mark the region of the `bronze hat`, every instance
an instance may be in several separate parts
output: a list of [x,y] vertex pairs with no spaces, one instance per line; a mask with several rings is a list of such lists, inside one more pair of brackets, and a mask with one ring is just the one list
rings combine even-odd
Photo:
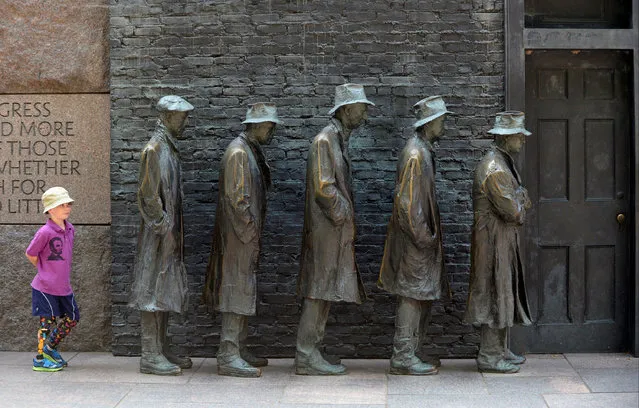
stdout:
[[452,112],[448,111],[444,102],[441,96],[432,96],[421,100],[413,106],[413,110],[418,120],[412,125],[415,129],[445,114],[451,114]]
[[487,132],[489,133],[499,135],[509,135],[521,133],[529,137],[532,133],[530,131],[526,130],[524,126],[525,116],[524,112],[518,111],[504,111],[496,114],[494,127]]
[[342,106],[350,104],[359,103],[363,103],[375,106],[375,104],[367,99],[364,90],[363,86],[358,84],[344,84],[336,87],[335,94],[334,107],[328,112],[330,116]]
[[160,112],[172,111],[187,112],[193,110],[194,108],[191,104],[184,99],[178,96],[174,95],[163,96],[158,102],[157,105],[157,110]]
[[258,102],[249,106],[246,115],[246,119],[242,123],[244,124],[251,123],[272,122],[276,124],[280,124],[282,122],[278,119],[276,106],[274,103],[264,102]]

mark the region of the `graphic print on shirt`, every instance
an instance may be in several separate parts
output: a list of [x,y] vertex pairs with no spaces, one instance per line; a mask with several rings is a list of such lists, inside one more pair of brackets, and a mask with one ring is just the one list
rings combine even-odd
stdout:
[[49,247],[51,251],[51,253],[47,259],[51,261],[55,261],[64,260],[62,256],[63,248],[63,242],[61,238],[59,237],[53,237],[49,242]]

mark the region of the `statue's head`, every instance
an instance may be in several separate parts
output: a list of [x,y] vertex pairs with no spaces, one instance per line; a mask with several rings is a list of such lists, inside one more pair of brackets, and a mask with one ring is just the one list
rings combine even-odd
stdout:
[[334,106],[329,112],[330,115],[334,115],[344,126],[350,129],[358,128],[367,118],[367,113],[368,105],[375,106],[373,102],[369,101],[366,97],[363,86],[356,84],[345,84],[336,87]]
[[417,119],[413,126],[417,132],[423,135],[431,142],[438,140],[443,133],[444,127],[443,125],[446,115],[453,112],[448,111],[444,102],[441,96],[432,96],[421,100],[413,106],[413,110]]
[[157,109],[160,113],[160,118],[162,122],[172,135],[178,138],[182,138],[184,129],[186,126],[189,112],[193,110],[193,106],[184,99],[178,96],[172,95],[161,97],[157,105]]
[[351,129],[355,129],[365,122],[368,117],[367,112],[368,108],[367,104],[361,103],[354,103],[341,106],[336,112],[335,116],[346,128]]
[[526,137],[531,135],[532,133],[527,130],[524,125],[525,119],[525,113],[518,111],[506,111],[497,114],[495,118],[495,126],[487,132],[495,136],[495,143],[504,150],[510,153],[518,153],[525,142]]
[[271,141],[277,124],[281,123],[278,117],[275,104],[266,102],[260,102],[250,105],[246,114],[246,118],[242,123],[246,125],[246,129],[250,138],[261,144],[269,144]]

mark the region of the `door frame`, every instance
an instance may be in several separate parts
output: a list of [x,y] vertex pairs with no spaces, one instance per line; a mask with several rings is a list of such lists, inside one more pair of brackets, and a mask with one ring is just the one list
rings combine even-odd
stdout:
[[[632,0],[632,29],[544,29],[524,27],[524,0],[510,0],[504,2],[505,22],[505,109],[525,111],[525,50],[545,49],[588,50],[604,49],[631,50],[633,54],[633,96],[632,94],[634,120],[631,124],[634,150],[634,155],[631,159],[631,168],[635,170],[631,196],[631,205],[634,200],[633,221],[634,234],[629,237],[634,246],[630,252],[629,268],[634,279],[629,295],[628,304],[630,309],[629,332],[629,347],[634,356],[639,357],[639,261],[639,206],[637,202],[639,191],[639,126],[637,122],[639,117],[639,0]],[[525,174],[525,147],[517,160],[521,174]]]

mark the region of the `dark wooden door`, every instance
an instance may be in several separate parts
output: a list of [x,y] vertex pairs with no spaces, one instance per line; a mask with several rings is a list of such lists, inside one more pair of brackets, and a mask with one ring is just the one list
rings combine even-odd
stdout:
[[618,351],[627,349],[629,273],[629,256],[630,206],[631,106],[629,97],[631,86],[630,55],[623,51],[535,51],[526,56],[526,117],[528,127],[534,134],[527,139],[525,150],[525,177],[534,208],[530,211],[525,230],[526,265],[528,292],[534,323],[533,327],[512,330],[513,348],[530,352],[579,352]]

